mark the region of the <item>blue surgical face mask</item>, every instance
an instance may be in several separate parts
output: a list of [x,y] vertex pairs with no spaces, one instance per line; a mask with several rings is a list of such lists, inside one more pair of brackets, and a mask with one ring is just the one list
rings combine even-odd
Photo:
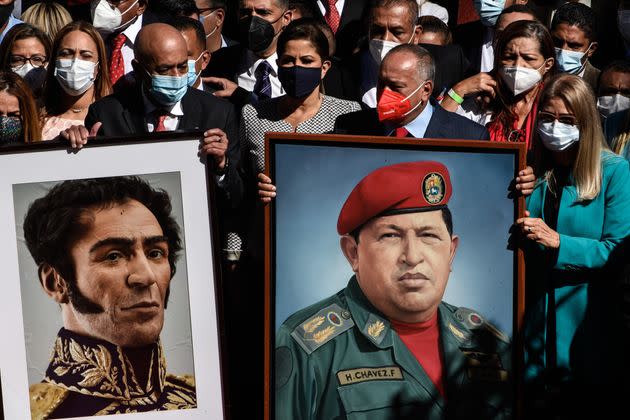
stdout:
[[149,92],[152,98],[161,105],[167,107],[172,106],[181,100],[186,93],[188,88],[188,75],[178,76],[157,75],[146,72],[151,76],[151,87],[149,88]]
[[592,43],[588,49],[584,52],[566,50],[559,48],[555,47],[556,55],[556,60],[558,68],[561,72],[572,74],[579,74],[585,65],[586,61],[582,62],[583,56],[590,50]]
[[203,55],[203,51],[196,60],[189,59],[188,62],[188,67],[187,82],[189,87],[192,87],[196,82],[198,78],[201,73],[201,70],[198,74],[196,71],[196,63],[200,60]]
[[503,10],[505,5],[505,0],[473,0],[473,4],[476,10],[480,16],[480,19],[483,25],[489,27],[494,27],[499,16]]

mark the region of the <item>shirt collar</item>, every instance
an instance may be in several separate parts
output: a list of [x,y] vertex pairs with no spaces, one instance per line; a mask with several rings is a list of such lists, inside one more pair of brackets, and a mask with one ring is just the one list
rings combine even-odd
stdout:
[[18,24],[24,23],[24,22],[16,18],[12,15],[10,15],[5,28],[3,32],[0,35],[0,41],[1,41],[9,30],[13,27]]
[[221,47],[219,48],[224,48],[228,46],[223,35],[221,35]]
[[[151,115],[156,111],[157,107],[146,95],[145,91],[141,88],[143,102],[146,116]],[[170,109],[167,107],[163,108],[168,112],[169,116],[175,117],[179,117],[183,116],[183,110],[181,106],[181,100],[170,107]]]
[[266,58],[260,58],[255,55],[251,50],[247,50],[247,54],[246,61],[247,71],[248,75],[253,77],[257,68],[263,61],[267,61],[270,65],[272,70],[271,73],[273,76],[277,76],[278,67],[276,61],[278,57],[277,52]]
[[142,27],[143,17],[143,15],[139,15],[135,22],[134,22],[122,32],[132,44],[134,43],[137,36]]
[[[421,113],[413,120],[404,126],[411,135],[416,138],[423,138],[425,134],[433,113],[434,109],[430,101],[428,101],[425,107]],[[385,131],[391,134],[397,127],[389,124],[386,125],[388,131]]]

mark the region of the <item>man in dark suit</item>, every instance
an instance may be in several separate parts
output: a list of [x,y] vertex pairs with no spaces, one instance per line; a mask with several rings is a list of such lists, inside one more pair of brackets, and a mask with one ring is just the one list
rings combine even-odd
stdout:
[[225,21],[228,8],[227,0],[195,0],[198,11],[200,21],[206,34],[206,48],[211,54],[222,48],[232,46],[239,43],[223,35],[223,28]]
[[231,203],[237,203],[242,195],[242,182],[236,169],[240,156],[234,110],[230,104],[205,92],[195,89],[188,88],[188,59],[186,43],[181,34],[170,25],[156,23],[143,27],[136,40],[134,66],[135,83],[93,103],[89,109],[84,126],[75,126],[61,133],[74,147],[80,147],[87,142],[88,136],[122,136],[159,131],[188,130],[205,130],[201,148],[203,153],[212,158],[215,172],[219,177],[218,181]]
[[203,81],[212,85],[217,90],[213,93],[218,97],[227,98],[238,107],[263,100],[283,95],[284,91],[279,80],[276,49],[278,36],[291,21],[292,13],[289,7],[289,0],[239,0],[239,30],[241,34],[241,43],[235,46],[223,48],[214,54],[208,66],[202,73]]
[[443,138],[481,140],[489,140],[489,134],[486,128],[454,113],[443,110],[438,103],[431,99],[435,69],[434,63],[430,53],[420,46],[408,45],[400,45],[391,50],[384,59],[379,72],[378,104],[377,109],[364,110],[337,117],[335,132],[339,134],[349,134],[425,138]]
[[170,24],[176,28],[180,32],[187,44],[188,58],[188,86],[211,93],[215,91],[208,85],[202,82],[200,75],[202,71],[206,68],[211,58],[211,54],[206,48],[204,28],[200,21],[189,17],[180,16],[171,20]]

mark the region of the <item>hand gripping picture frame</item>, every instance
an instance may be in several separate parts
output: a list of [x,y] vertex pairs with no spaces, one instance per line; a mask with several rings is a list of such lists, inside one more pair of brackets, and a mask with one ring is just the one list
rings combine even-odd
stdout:
[[[524,213],[524,199],[516,194],[512,184],[519,171],[525,168],[525,148],[522,144],[459,140],[403,139],[375,137],[270,133],[266,137],[266,172],[276,187],[277,196],[266,209],[265,349],[266,353],[265,419],[381,418],[473,418],[478,415],[494,418],[518,418],[521,387],[522,346],[519,334],[524,308],[524,268],[522,251],[512,243],[511,226]],[[403,315],[424,309],[421,298],[412,304],[404,298],[431,295],[431,305],[440,305],[427,325],[388,317],[381,308],[393,308]],[[435,350],[419,349],[405,341],[421,327],[433,332]],[[417,359],[432,353],[440,362]],[[443,295],[433,286],[447,282]]]
[[0,351],[2,398],[6,418],[89,418],[97,414],[132,419],[188,419],[227,418],[222,373],[222,326],[214,190],[205,163],[197,156],[201,132],[171,133],[94,140],[77,152],[68,150],[66,144],[51,142],[0,149],[0,205],[2,265],[5,269],[5,290],[0,299],[3,327],[3,345]]

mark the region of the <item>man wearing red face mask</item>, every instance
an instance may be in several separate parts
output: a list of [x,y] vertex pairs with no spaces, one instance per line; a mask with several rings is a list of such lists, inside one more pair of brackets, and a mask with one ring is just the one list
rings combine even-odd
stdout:
[[453,113],[445,111],[431,97],[435,72],[434,62],[427,49],[414,45],[400,45],[391,50],[384,59],[380,67],[377,94],[378,101],[377,108],[350,113],[336,118],[335,132],[341,134],[349,134],[425,138],[443,138],[481,140],[489,140],[489,134],[485,127]]

